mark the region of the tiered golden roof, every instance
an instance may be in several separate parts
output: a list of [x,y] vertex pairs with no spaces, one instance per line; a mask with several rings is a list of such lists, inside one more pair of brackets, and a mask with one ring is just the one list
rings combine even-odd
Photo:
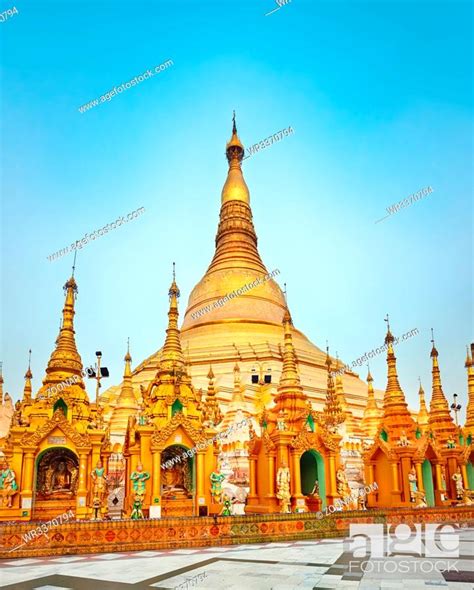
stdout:
[[439,443],[446,444],[449,439],[455,440],[458,434],[458,430],[454,423],[453,419],[450,412],[449,405],[442,388],[440,371],[438,360],[438,352],[435,346],[434,339],[432,339],[432,348],[430,356],[432,360],[432,395],[430,404],[429,427],[435,434]]

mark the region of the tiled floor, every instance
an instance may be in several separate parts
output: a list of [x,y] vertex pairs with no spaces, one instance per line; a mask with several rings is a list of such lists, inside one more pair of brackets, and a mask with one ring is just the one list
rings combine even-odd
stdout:
[[180,586],[180,590],[291,590],[334,589],[357,590],[474,590],[474,529],[460,530],[459,557],[448,560],[448,571],[436,571],[446,569],[446,559],[422,557],[406,553],[380,559],[355,557],[347,540],[332,539],[197,549],[144,551],[133,553],[119,553],[85,556],[72,556],[0,561],[0,587],[11,590],[170,590]]

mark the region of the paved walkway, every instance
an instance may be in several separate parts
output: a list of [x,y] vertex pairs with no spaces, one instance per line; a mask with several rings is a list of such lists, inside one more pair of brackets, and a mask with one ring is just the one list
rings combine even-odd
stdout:
[[[437,559],[408,555],[379,559],[356,558],[350,546],[341,539],[273,543],[197,549],[160,550],[130,553],[112,553],[96,555],[0,560],[0,587],[14,590],[136,590],[171,589],[226,590],[354,589],[369,590],[474,590],[474,529],[464,529],[460,532],[459,558],[449,560],[455,569],[441,573],[435,570]],[[400,563],[409,560],[409,570]]]

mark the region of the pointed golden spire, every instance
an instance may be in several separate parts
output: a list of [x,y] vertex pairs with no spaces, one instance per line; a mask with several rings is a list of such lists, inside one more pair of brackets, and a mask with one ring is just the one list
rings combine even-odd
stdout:
[[214,373],[212,369],[212,365],[211,365],[207,376],[209,381],[206,399],[203,405],[203,410],[202,414],[203,422],[209,423],[211,427],[215,427],[221,422],[223,417],[218,404],[214,384]]
[[[348,410],[347,403],[345,398],[344,391],[342,376],[338,373],[337,373],[335,379],[336,396],[342,411],[347,414]],[[339,366],[339,361],[338,354],[336,351],[336,363],[335,370],[337,371]]]
[[326,401],[322,417],[322,422],[330,429],[335,428],[345,420],[345,416],[337,398],[331,367],[332,365],[329,353],[329,348],[327,345],[326,350],[327,381],[327,388]]
[[385,319],[387,323],[387,333],[385,339],[385,343],[387,348],[388,382],[387,380],[386,394],[384,400],[384,405],[386,400],[392,395],[399,397],[402,392],[398,379],[396,363],[396,359],[393,348],[394,338],[390,330],[389,318],[388,313]]
[[43,385],[42,390],[51,386],[61,383],[68,377],[75,375],[78,377],[76,384],[85,389],[82,377],[83,365],[76,346],[74,325],[75,305],[75,301],[78,291],[76,282],[73,276],[64,284],[65,297],[65,301],[62,313],[62,322],[56,342],[55,350],[52,353],[46,369],[46,376],[43,380]]
[[425,400],[425,393],[422,386],[420,377],[419,380],[419,402],[420,407],[417,418],[417,423],[420,428],[424,433],[429,422],[429,417]]
[[231,201],[240,201],[249,204],[250,200],[249,191],[242,174],[241,165],[244,153],[244,148],[237,134],[235,118],[235,112],[234,110],[232,136],[226,147],[226,154],[229,165],[229,169],[228,176],[222,191],[222,204]]
[[[259,255],[256,235],[250,203],[249,192],[241,170],[244,148],[237,134],[237,129],[234,119],[231,138],[226,147],[226,154],[229,164],[228,175],[222,191],[220,216],[215,243],[215,254],[204,276],[194,288],[190,295],[182,327],[183,333],[189,329],[196,329],[204,324],[213,323],[217,316],[219,321],[242,319],[241,313],[236,313],[235,299],[222,306],[219,302],[235,290],[257,281],[251,291],[244,290],[239,299],[239,308],[245,307],[247,319],[258,320],[264,315],[266,322],[280,325],[285,304],[283,294],[273,278],[265,282],[260,281],[268,272]],[[198,313],[204,308],[208,308],[208,313],[202,314]]]
[[384,427],[390,430],[390,439],[397,439],[403,435],[409,438],[414,438],[416,428],[415,423],[408,409],[404,394],[399,383],[397,372],[396,359],[393,348],[394,338],[390,330],[389,318],[388,313],[385,319],[387,323],[387,333],[385,339],[385,343],[387,346],[387,360],[388,372],[387,385],[384,397],[383,419]]
[[445,444],[449,438],[456,438],[457,430],[455,426],[449,409],[449,405],[442,388],[440,371],[438,361],[438,352],[435,346],[433,331],[432,328],[432,349],[430,354],[432,361],[432,395],[430,405],[429,424],[431,429],[436,435],[440,443]]
[[24,377],[25,379],[25,383],[23,395],[23,401],[30,401],[32,397],[32,383],[31,381],[33,377],[31,370],[31,348],[29,351],[29,355],[28,368],[26,372]]
[[377,432],[383,412],[378,407],[375,398],[375,394],[373,384],[373,378],[370,372],[369,364],[367,365],[368,371],[367,377],[368,389],[367,405],[364,410],[362,422],[362,429],[367,436],[371,438],[374,438]]
[[120,435],[126,433],[129,416],[134,416],[139,409],[139,405],[133,390],[131,365],[132,359],[129,346],[129,337],[127,340],[127,351],[124,358],[125,365],[122,385],[119,396],[110,421],[111,433]]
[[464,428],[465,433],[474,436],[474,344],[471,344],[472,355],[469,354],[469,347],[467,347],[467,355],[465,365],[467,370],[468,382],[468,402],[466,410],[466,422]]
[[292,319],[288,308],[287,306],[283,317],[284,337],[284,347],[282,373],[280,379],[280,387],[289,386],[300,386],[300,379],[297,364],[295,351],[292,336]]
[[184,357],[181,346],[180,331],[178,328],[178,320],[179,316],[178,309],[178,299],[181,295],[175,279],[175,264],[173,261],[173,280],[169,290],[170,305],[168,315],[169,320],[166,332],[166,338],[161,353],[159,373],[166,373],[176,375],[176,371],[184,373]]

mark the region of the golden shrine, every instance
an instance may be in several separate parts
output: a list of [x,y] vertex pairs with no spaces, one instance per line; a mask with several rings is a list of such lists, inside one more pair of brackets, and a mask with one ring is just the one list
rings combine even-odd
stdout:
[[[134,519],[186,516],[313,512],[332,506],[341,511],[341,501],[350,499],[352,509],[412,508],[470,506],[474,501],[474,344],[467,353],[468,394],[467,419],[463,428],[454,423],[442,388],[438,352],[432,339],[432,395],[428,410],[420,383],[420,411],[410,412],[398,379],[393,336],[387,321],[387,386],[384,393],[374,389],[370,370],[365,383],[340,361],[313,345],[293,324],[287,299],[260,259],[250,205],[250,195],[241,170],[244,151],[234,122],[232,135],[226,149],[229,171],[223,188],[215,254],[206,274],[191,292],[182,327],[178,325],[179,292],[174,273],[169,293],[168,324],[163,347],[132,370],[132,358],[127,348],[123,381],[91,403],[83,379],[85,372],[75,342],[74,318],[77,287],[74,275],[66,282],[62,324],[40,388],[33,395],[32,374],[28,365],[23,394],[13,410],[10,396],[3,393],[4,380],[0,370],[1,407],[0,412],[0,456],[0,521],[46,520],[72,509],[78,521],[126,517]],[[358,500],[365,485],[377,484],[364,502]],[[233,292],[225,304],[213,305]]]

